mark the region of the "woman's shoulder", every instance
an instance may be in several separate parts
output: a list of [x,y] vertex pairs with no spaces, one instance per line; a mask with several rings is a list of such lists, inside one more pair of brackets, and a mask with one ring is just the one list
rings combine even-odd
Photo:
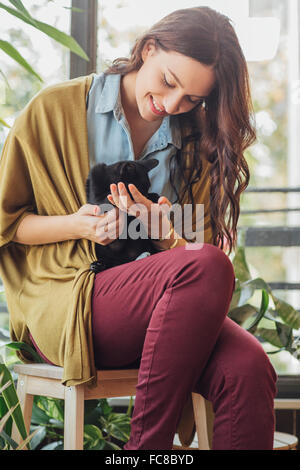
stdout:
[[56,121],[63,122],[68,115],[80,117],[85,107],[85,101],[92,83],[94,74],[89,75],[72,79],[45,87],[29,101],[15,121],[13,128],[14,132],[19,132],[24,129],[26,123],[30,122],[30,128],[35,123],[38,127],[43,120],[43,116],[47,116],[47,121]]
[[58,83],[50,85],[41,90],[38,94],[34,96],[32,100],[27,105],[33,105],[45,103],[49,102],[53,104],[53,100],[64,103],[67,100],[85,97],[88,93],[90,88],[93,81],[94,74],[89,75],[68,80]]

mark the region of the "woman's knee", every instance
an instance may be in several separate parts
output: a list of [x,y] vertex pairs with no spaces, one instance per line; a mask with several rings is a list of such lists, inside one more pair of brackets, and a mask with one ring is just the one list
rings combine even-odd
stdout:
[[190,250],[183,247],[178,248],[177,253],[173,253],[173,267],[175,267],[175,277],[172,279],[171,286],[174,289],[180,288],[181,295],[185,298],[185,304],[186,308],[189,312],[189,319],[195,323],[193,324],[202,323],[203,314],[207,322],[207,328],[210,325],[216,329],[222,324],[227,314],[232,297],[235,281],[233,266],[229,258],[220,250],[212,245],[204,244],[201,249],[197,249]]
[[222,393],[227,393],[229,389],[234,401],[246,403],[248,399],[254,402],[271,403],[276,393],[276,385],[277,375],[268,357],[259,341],[251,334],[228,318],[226,318],[214,350],[212,354],[204,374],[198,384],[199,393],[205,393],[212,401]]
[[192,243],[173,251],[176,259],[177,258],[182,269],[182,261],[188,267],[192,267],[192,269],[199,272],[203,277],[203,274],[210,275],[214,279],[220,278],[225,281],[228,280],[231,285],[235,278],[234,268],[230,259],[222,250],[215,246],[210,244],[204,244]]
[[236,331],[231,344],[233,354],[227,357],[227,361],[226,366],[232,379],[242,387],[244,386],[247,391],[247,395],[256,393],[257,397],[261,393],[267,393],[272,398],[276,392],[276,384],[277,376],[269,358],[257,338],[239,326],[235,325]]
[[200,282],[205,285],[207,293],[216,297],[222,302],[226,299],[226,301],[231,300],[235,285],[235,275],[232,263],[228,256],[221,250],[213,245],[207,244],[200,245],[198,250],[196,249],[191,250],[187,249],[185,255],[188,263],[190,263],[190,269],[198,277]]

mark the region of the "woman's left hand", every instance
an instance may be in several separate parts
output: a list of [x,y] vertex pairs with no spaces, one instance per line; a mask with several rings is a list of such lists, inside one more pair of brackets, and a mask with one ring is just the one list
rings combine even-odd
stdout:
[[147,231],[149,237],[155,239],[164,237],[170,230],[171,224],[167,214],[172,204],[165,196],[160,197],[157,203],[155,203],[147,198],[132,184],[127,185],[131,193],[129,194],[124,183],[121,182],[117,184],[111,184],[110,187],[111,193],[107,197],[109,201],[121,210],[139,219]]

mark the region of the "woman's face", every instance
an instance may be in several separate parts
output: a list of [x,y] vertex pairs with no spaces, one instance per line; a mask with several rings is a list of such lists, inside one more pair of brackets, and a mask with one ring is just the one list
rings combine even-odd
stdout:
[[139,113],[142,118],[147,121],[153,121],[160,120],[167,115],[174,115],[189,112],[209,95],[215,83],[215,76],[213,68],[202,64],[198,61],[173,51],[167,52],[155,48],[155,44],[150,40],[145,46],[142,54],[143,64],[136,75],[135,90],[135,98]]

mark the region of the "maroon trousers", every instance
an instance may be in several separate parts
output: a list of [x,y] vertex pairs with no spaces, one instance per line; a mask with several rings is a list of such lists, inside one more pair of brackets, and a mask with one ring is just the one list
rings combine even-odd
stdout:
[[212,402],[215,415],[213,449],[273,449],[274,419],[273,402],[276,391],[276,373],[257,339],[229,319],[227,315],[234,288],[234,272],[231,261],[220,249],[204,243],[194,250],[179,247],[96,274],[92,304],[92,321],[96,366],[102,368],[140,367],[130,439],[124,450],[138,450],[171,449],[173,440],[185,401],[192,391],[199,393]]

